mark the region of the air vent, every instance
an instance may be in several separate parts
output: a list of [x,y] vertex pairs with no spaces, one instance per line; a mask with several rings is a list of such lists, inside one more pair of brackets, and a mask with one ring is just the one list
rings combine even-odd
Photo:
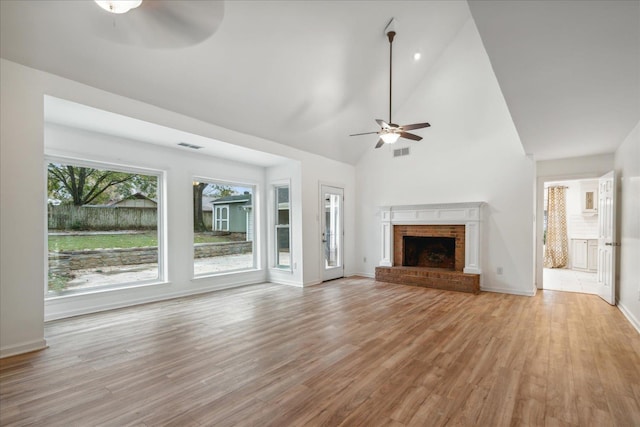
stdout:
[[403,147],[405,148],[394,149],[393,152],[393,157],[396,157],[405,156],[409,155],[410,151],[409,152],[409,147]]
[[183,142],[181,142],[177,144],[180,146],[181,146],[193,149],[200,149],[204,147],[200,146]]

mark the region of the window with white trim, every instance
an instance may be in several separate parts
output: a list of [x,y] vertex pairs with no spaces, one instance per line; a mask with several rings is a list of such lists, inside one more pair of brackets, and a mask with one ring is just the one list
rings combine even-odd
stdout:
[[47,217],[48,277],[46,291],[47,297],[70,294],[80,294],[101,289],[126,287],[161,281],[164,273],[160,263],[163,246],[162,225],[162,172],[99,163],[50,157],[47,166]]
[[203,178],[194,178],[193,189],[194,213],[193,217],[194,237],[194,277],[206,276],[223,273],[256,269],[256,254],[253,242],[254,202],[255,186],[238,183],[211,180]]
[[291,270],[291,254],[290,249],[291,245],[290,226],[290,208],[289,185],[274,185],[275,215],[275,268]]

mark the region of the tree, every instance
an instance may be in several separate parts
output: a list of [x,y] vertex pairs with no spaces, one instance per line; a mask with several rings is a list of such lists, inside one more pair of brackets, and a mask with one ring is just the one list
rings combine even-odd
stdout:
[[197,182],[193,182],[193,207],[194,219],[193,217],[194,231],[197,232],[202,232],[207,230],[207,229],[204,223],[202,203],[203,192],[208,185],[207,183]]
[[155,197],[157,182],[157,177],[136,174],[53,163],[48,164],[48,188],[50,197],[72,202],[75,206],[80,206],[93,203],[103,203],[115,196],[125,197],[136,192],[143,192],[150,197]]

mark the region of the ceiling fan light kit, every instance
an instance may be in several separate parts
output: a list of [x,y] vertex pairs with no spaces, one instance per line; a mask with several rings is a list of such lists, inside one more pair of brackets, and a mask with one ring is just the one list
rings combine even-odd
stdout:
[[397,142],[401,134],[393,132],[388,132],[390,133],[384,133],[380,135],[380,139],[382,139],[385,144],[393,144]]
[[116,14],[122,14],[140,6],[143,0],[94,0],[101,8],[109,12]]
[[389,41],[389,121],[387,122],[381,119],[376,119],[376,122],[380,125],[381,129],[376,132],[368,132],[349,135],[354,136],[373,134],[379,134],[379,140],[374,148],[379,148],[386,144],[393,144],[397,142],[399,138],[402,138],[419,141],[423,138],[419,136],[405,131],[429,127],[431,126],[428,122],[405,125],[401,126],[392,122],[392,48],[394,39],[396,35],[395,24],[395,19],[392,18],[385,29],[385,33]]

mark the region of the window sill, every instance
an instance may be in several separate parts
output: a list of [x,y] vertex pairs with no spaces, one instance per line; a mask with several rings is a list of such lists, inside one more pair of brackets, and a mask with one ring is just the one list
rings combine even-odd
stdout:
[[243,269],[223,271],[217,272],[207,273],[196,275],[192,277],[191,281],[197,281],[201,279],[213,278],[217,277],[235,275],[245,273],[252,273],[259,272],[262,270],[259,268],[251,268],[247,269]]
[[170,284],[168,281],[159,281],[153,281],[138,283],[128,283],[92,288],[88,288],[81,290],[73,290],[60,293],[45,293],[45,301],[51,301],[67,299],[87,295],[92,295],[130,289]]

